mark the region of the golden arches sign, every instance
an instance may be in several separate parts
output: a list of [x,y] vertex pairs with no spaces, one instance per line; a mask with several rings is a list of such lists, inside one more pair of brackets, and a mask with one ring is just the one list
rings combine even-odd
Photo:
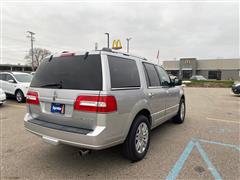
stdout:
[[112,44],[112,49],[119,50],[117,49],[122,49],[122,46],[120,40],[114,40]]

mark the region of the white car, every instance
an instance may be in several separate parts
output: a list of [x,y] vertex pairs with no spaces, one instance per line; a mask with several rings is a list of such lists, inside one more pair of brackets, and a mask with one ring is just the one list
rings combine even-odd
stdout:
[[204,76],[200,75],[194,75],[189,79],[192,80],[198,80],[196,81],[203,80],[207,80]]
[[24,102],[26,97],[29,86],[33,76],[27,73],[21,72],[1,72],[0,75],[0,88],[2,88],[5,92],[7,94],[15,96],[17,102]]
[[0,88],[0,105],[1,105],[6,102],[6,95],[4,91]]

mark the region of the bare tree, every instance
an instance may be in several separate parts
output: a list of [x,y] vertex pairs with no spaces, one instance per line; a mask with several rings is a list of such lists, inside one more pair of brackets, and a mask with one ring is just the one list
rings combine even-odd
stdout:
[[[40,48],[34,48],[33,51],[33,65],[35,70],[40,64],[42,60],[46,57],[52,53],[49,50]],[[26,61],[27,59],[27,64],[31,65],[32,63],[32,53],[31,48],[28,53],[25,57]]]

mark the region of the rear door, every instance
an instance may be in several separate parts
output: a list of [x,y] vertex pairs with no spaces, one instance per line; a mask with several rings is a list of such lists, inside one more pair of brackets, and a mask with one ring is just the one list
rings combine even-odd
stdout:
[[32,80],[30,87],[30,91],[34,91],[38,93],[40,105],[30,105],[29,110],[33,117],[40,120],[58,124],[82,128],[89,129],[94,129],[96,125],[97,114],[92,112],[84,111],[79,111],[74,108],[76,100],[79,96],[98,96],[102,88],[102,74],[101,59],[100,54],[84,55],[80,55],[76,56],[73,54],[69,54],[71,55],[50,58],[43,61],[37,70]]
[[146,91],[147,97],[148,97],[148,101],[150,105],[152,111],[153,125],[154,126],[158,124],[164,120],[165,112],[165,104],[166,90],[161,87],[160,84],[160,80],[155,67],[153,64],[147,63],[143,63],[145,71],[147,81],[147,85],[148,87]]

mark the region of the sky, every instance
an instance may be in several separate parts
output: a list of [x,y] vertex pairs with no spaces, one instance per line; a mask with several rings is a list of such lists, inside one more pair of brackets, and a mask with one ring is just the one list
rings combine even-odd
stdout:
[[177,2],[113,2],[101,3],[93,2],[89,3],[83,2],[24,2],[13,2],[4,0],[1,5],[1,46],[2,56],[1,63],[18,64],[26,64],[25,56],[30,48],[30,40],[27,36],[26,31],[34,31],[35,35],[34,47],[44,48],[49,50],[53,53],[67,50],[72,51],[93,50],[97,41],[99,49],[107,46],[107,38],[105,32],[110,32],[110,46],[115,38],[120,40],[124,49],[118,50],[126,53],[126,38],[131,37],[130,44],[130,53],[148,58],[151,61],[156,62],[158,49],[160,61],[167,60],[177,60],[181,58],[191,57],[200,59],[221,58],[239,58],[239,3],[234,1],[214,2],[199,1]]

